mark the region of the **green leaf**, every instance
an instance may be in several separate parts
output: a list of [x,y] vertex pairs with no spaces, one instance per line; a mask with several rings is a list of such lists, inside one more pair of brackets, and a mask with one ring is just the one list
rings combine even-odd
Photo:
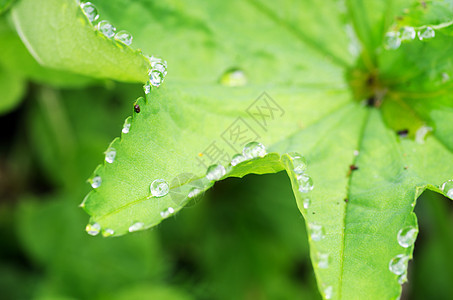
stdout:
[[[78,4],[76,0],[47,0],[43,1],[23,0],[16,4],[12,11],[13,21],[22,40],[32,55],[40,64],[49,67],[98,78],[106,78],[132,82],[145,82],[147,78],[147,71],[150,65],[148,59],[139,51],[135,50],[116,40],[111,40],[95,29]],[[43,23],[44,19],[49,21]]]
[[25,47],[15,31],[10,27],[4,18],[0,18],[0,42],[2,46],[0,49],[0,65],[13,75],[12,76],[30,80],[37,83],[47,84],[60,87],[82,87],[96,82],[96,81],[88,77],[83,76],[64,71],[58,71],[54,69],[48,69],[38,64]]
[[8,72],[0,67],[0,115],[5,113],[13,109],[19,103],[22,98],[24,92],[25,86],[23,78],[13,73]]
[[4,13],[10,9],[12,5],[15,1],[16,0],[0,0],[0,15]]
[[[293,3],[269,4],[262,1],[194,2],[189,6],[173,0],[169,6],[143,1],[110,5],[116,1],[99,1],[100,12],[116,23],[126,27],[133,33],[137,45],[145,50],[153,48],[167,57],[170,67],[166,86],[139,100],[120,138],[113,141],[106,151],[106,161],[93,172],[90,182],[94,188],[81,204],[92,217],[87,231],[92,234],[117,235],[154,226],[183,208],[195,193],[202,193],[215,183],[205,176],[208,165],[223,163],[227,170],[218,174],[219,179],[287,170],[299,208],[305,218],[310,235],[310,253],[321,293],[325,299],[397,299],[401,293],[400,283],[405,281],[407,260],[412,257],[413,241],[418,230],[417,220],[413,212],[416,200],[425,189],[446,193],[438,187],[453,177],[453,166],[447,163],[453,158],[452,126],[451,121],[453,105],[448,96],[450,89],[448,81],[436,86],[440,72],[451,69],[448,56],[438,49],[450,49],[451,36],[447,27],[438,29],[439,35],[433,40],[405,42],[398,51],[385,50],[383,43],[386,31],[401,26],[393,19],[416,1],[369,3],[348,0],[346,13],[338,14],[336,1],[325,1],[320,5],[310,1],[303,1],[303,18]],[[241,152],[248,139],[266,144],[268,155],[244,161],[234,167],[228,164],[234,154]],[[310,180],[298,173],[294,151],[302,153],[309,163],[306,172],[313,180],[315,188],[310,192]],[[241,87],[221,86],[231,74],[228,70],[239,70]],[[253,135],[238,141],[232,139],[239,123]],[[90,66],[93,73],[110,67],[92,59]],[[398,240],[398,233],[408,228],[413,230],[413,236]],[[159,198],[149,188],[156,179],[159,184]],[[66,42],[82,45],[85,36]],[[356,29],[349,38],[344,27]],[[58,61],[54,65],[74,70]],[[396,134],[407,130],[409,138]],[[223,152],[214,158],[213,148]],[[361,48],[354,41],[354,33],[360,41]],[[175,48],[174,40],[185,46]]]

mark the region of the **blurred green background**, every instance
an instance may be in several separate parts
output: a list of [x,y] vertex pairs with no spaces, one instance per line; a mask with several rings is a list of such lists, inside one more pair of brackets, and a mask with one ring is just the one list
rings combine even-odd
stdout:
[[[151,230],[118,238],[90,237],[84,229],[89,217],[77,206],[89,190],[86,180],[103,157],[103,152],[113,138],[119,135],[125,118],[131,114],[133,101],[143,93],[141,85],[121,84],[110,81],[98,81],[41,67],[30,56],[20,40],[4,19],[0,19],[0,124],[1,132],[0,157],[0,299],[311,299],[320,299],[310,261],[304,221],[296,206],[288,178],[283,173],[263,176],[248,176],[242,180],[230,179],[220,182],[197,203]],[[421,228],[409,274],[409,282],[404,287],[403,299],[453,299],[453,218],[451,202],[434,193],[425,193],[419,201],[416,210]]]

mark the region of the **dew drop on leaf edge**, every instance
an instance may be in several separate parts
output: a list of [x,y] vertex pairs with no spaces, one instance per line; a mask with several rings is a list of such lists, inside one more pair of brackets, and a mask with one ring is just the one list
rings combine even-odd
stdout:
[[94,188],[95,189],[100,187],[102,183],[102,178],[100,176],[96,176],[92,178],[91,183],[92,188]]
[[440,189],[444,192],[446,196],[453,200],[453,180],[447,180],[449,181],[445,181],[440,187]]
[[389,270],[393,273],[397,275],[401,275],[405,273],[406,272],[409,259],[409,257],[407,255],[403,254],[399,254],[390,260],[389,265]]
[[163,77],[164,77],[162,73],[156,70],[151,69],[149,73],[149,82],[152,86],[159,87],[163,81]]
[[258,142],[251,142],[247,144],[246,144],[243,149],[243,156],[247,159],[251,159],[260,157],[264,157],[267,154],[266,149],[264,145]]
[[293,172],[297,174],[303,174],[305,171],[307,167],[307,162],[304,156],[296,152],[294,152],[288,154],[292,161],[293,165]]
[[133,232],[141,230],[144,228],[144,223],[142,222],[136,222],[132,224],[128,229],[129,232]]
[[400,229],[397,235],[397,239],[400,246],[407,248],[413,245],[414,244],[417,237],[418,231],[419,230],[411,226],[410,226]]
[[153,181],[150,186],[150,190],[151,194],[155,197],[162,197],[168,194],[169,192],[169,184],[163,179],[157,179]]
[[113,236],[115,233],[116,232],[112,229],[106,228],[108,229],[103,230],[102,235],[105,237]]
[[124,30],[122,30],[115,34],[115,40],[116,40],[124,44],[129,46],[132,44],[133,36],[128,32]]
[[302,193],[307,193],[313,190],[314,186],[314,184],[312,179],[310,176],[303,174],[299,175],[297,175],[297,179],[299,187],[299,191]]
[[416,35],[416,31],[415,31],[414,27],[408,26],[404,26],[406,27],[401,28],[400,32],[400,36],[402,41],[409,41],[415,39]]
[[83,2],[85,3],[81,3],[80,6],[86,16],[89,20],[91,22],[92,22],[96,21],[99,17],[98,11],[95,5],[90,2]]
[[86,232],[90,235],[94,236],[98,235],[101,229],[101,227],[99,223],[95,223],[91,224],[88,224],[86,227]]
[[115,34],[116,29],[110,22],[106,20],[103,20],[98,23],[97,28],[99,31],[100,32],[108,38],[112,38]]
[[428,27],[425,28],[418,31],[418,36],[419,40],[423,40],[430,39],[435,37],[435,33],[434,29],[428,26]]
[[116,150],[114,148],[110,148],[106,151],[105,156],[105,161],[109,163],[113,163],[115,159],[116,155]]
[[401,44],[400,32],[391,31],[386,34],[384,38],[384,48],[387,50],[395,50],[399,48]]
[[226,173],[226,170],[224,166],[218,164],[214,164],[214,165],[209,166],[206,173],[206,178],[211,181],[217,181],[221,179]]
[[305,198],[304,198],[302,202],[303,204],[304,209],[308,209],[310,207],[311,203],[311,199],[307,197]]
[[235,166],[242,162],[246,161],[247,159],[241,154],[236,154],[232,157],[231,164],[233,166]]
[[162,218],[167,218],[175,212],[174,209],[175,208],[169,207],[167,209],[161,212],[160,213],[160,214]]
[[188,198],[191,199],[196,197],[203,191],[199,188],[195,187],[191,189],[188,194]]
[[407,283],[407,272],[404,273],[398,276],[398,283],[401,285],[405,283],[406,281]]
[[124,123],[122,130],[123,133],[125,134],[129,133],[131,125],[131,118],[127,118]]

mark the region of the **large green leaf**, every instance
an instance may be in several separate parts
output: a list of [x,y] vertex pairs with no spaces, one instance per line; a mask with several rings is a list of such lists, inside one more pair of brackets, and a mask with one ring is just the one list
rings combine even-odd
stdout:
[[[226,173],[221,172],[217,179],[275,172],[286,170],[291,180],[297,202],[309,229],[310,252],[321,293],[327,299],[395,299],[399,297],[418,228],[413,209],[417,198],[426,188],[443,193],[438,187],[453,176],[453,166],[447,163],[453,158],[452,126],[453,102],[448,96],[451,85],[442,73],[451,70],[447,53],[451,43],[449,27],[439,28],[435,39],[405,42],[398,50],[385,50],[384,43],[387,30],[399,30],[400,24],[393,19],[416,5],[416,1],[378,2],[346,1],[346,11],[338,13],[336,1],[301,1],[300,7],[291,1],[277,4],[264,1],[193,1],[186,3],[181,1],[155,2],[142,0],[131,3],[116,1],[97,1],[101,15],[131,31],[135,38],[134,45],[165,55],[170,67],[166,86],[137,101],[132,117],[126,120],[121,138],[114,140],[106,152],[106,161],[96,169],[90,182],[94,188],[81,204],[92,217],[87,229],[92,234],[117,235],[154,226],[192,201],[193,195],[211,187],[215,181],[205,173],[210,164],[224,164]],[[251,158],[233,167],[229,163],[233,155],[242,150],[248,140],[256,140],[267,146],[268,155]],[[422,23],[405,21],[404,25],[416,26],[418,30],[447,18],[433,19],[428,8],[410,16]],[[115,67],[92,59],[102,52],[90,53],[90,64],[83,67],[83,74],[101,73]],[[308,162],[307,174],[313,179],[314,189],[310,192],[310,181],[300,172],[300,160],[294,151],[304,154]],[[84,35],[93,35],[89,29],[80,31],[81,38],[65,40],[69,49],[83,48]],[[22,22],[31,12],[23,5],[17,9],[16,22],[23,30]],[[108,76],[123,81],[128,70],[117,70]],[[69,66],[57,60],[48,62],[73,71],[77,55]],[[247,138],[234,140],[240,130],[246,130]],[[63,5],[47,0],[55,10],[60,12]],[[435,0],[432,5],[438,9],[449,5]],[[160,190],[150,189],[156,179]],[[240,87],[229,87],[238,78]],[[53,14],[59,23],[63,14]],[[112,48],[106,48],[107,53],[117,53]],[[38,27],[29,32],[42,33]],[[48,49],[36,41],[30,43]],[[439,84],[439,76],[447,81]],[[175,41],[184,47],[174,47]],[[52,30],[57,34],[65,30]],[[223,73],[234,68],[240,70]]]

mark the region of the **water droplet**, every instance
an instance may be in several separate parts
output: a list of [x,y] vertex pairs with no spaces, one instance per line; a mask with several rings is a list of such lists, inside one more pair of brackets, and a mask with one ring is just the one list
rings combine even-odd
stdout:
[[355,155],[353,156],[358,156],[360,152],[358,150],[354,150],[353,154]]
[[398,32],[391,31],[386,34],[384,38],[384,48],[387,50],[395,50],[399,48],[401,44],[401,42],[400,33]]
[[311,203],[311,199],[307,197],[308,198],[304,198],[302,202],[303,204],[304,209],[308,209],[310,207]]
[[152,70],[160,72],[164,77],[166,76],[167,72],[167,66],[166,62],[158,61],[160,62],[155,62],[152,67]]
[[233,69],[226,71],[221,77],[220,82],[222,85],[232,87],[236,87],[243,86],[247,84],[247,78],[245,74],[242,70],[238,69]]
[[94,224],[88,224],[86,227],[86,232],[90,235],[95,236],[100,233],[101,228],[100,224],[96,223],[92,223]]
[[332,286],[329,286],[325,288],[324,291],[324,295],[325,299],[331,299],[333,295],[333,290]]
[[246,144],[243,149],[243,156],[247,159],[251,159],[259,157],[264,157],[267,153],[264,145],[258,142],[251,142],[247,144]]
[[446,195],[448,196],[446,197],[449,197],[451,199],[453,199],[453,188],[449,190],[448,191]]
[[133,232],[141,230],[144,228],[144,223],[140,222],[136,222],[130,226],[128,230],[130,231],[128,232]]
[[145,94],[150,94],[151,90],[151,85],[148,81],[143,87]]
[[299,174],[303,174],[305,171],[307,167],[307,162],[305,158],[301,154],[294,152],[295,153],[290,153],[288,154],[292,161],[293,165],[293,169],[294,173]]
[[97,26],[97,29],[108,38],[112,38],[115,34],[116,29],[109,21],[103,20],[104,21],[100,21]]
[[106,151],[105,156],[105,161],[109,163],[113,163],[115,159],[116,155],[116,150],[114,148],[110,148]]
[[167,65],[167,62],[162,60],[162,59],[152,56],[150,57],[148,57],[149,62],[151,66],[151,68],[154,68],[157,63],[160,63],[164,65],[166,69]]
[[413,245],[417,237],[418,231],[419,230],[411,226],[403,228],[398,232],[397,237],[398,242],[402,247],[407,248]]
[[409,259],[408,255],[400,254],[390,260],[389,265],[389,270],[393,273],[397,275],[400,275],[405,273],[406,272]]
[[299,191],[302,193],[306,193],[312,191],[314,187],[314,184],[312,178],[307,175],[303,174],[297,176],[297,179],[299,187]]
[[91,22],[92,22],[96,21],[99,17],[98,11],[95,5],[89,2],[87,2],[80,4],[80,5],[84,13],[90,21]]
[[430,39],[435,37],[435,33],[434,29],[428,26],[429,27],[427,27],[423,29],[418,32],[418,36],[419,40]]
[[168,194],[169,190],[169,186],[167,182],[163,179],[156,179],[151,183],[150,188],[151,194],[155,197],[162,197]]
[[122,30],[115,34],[115,39],[126,45],[131,45],[133,38],[133,36],[128,32],[124,30]]
[[318,241],[322,240],[325,236],[324,232],[324,228],[320,225],[316,224],[309,224],[309,228],[310,236],[313,241]]
[[409,26],[405,26],[407,27],[403,27],[400,31],[401,40],[404,41],[413,40],[416,36],[416,32],[414,28]]
[[91,179],[91,184],[92,188],[96,189],[97,188],[101,186],[102,182],[102,178],[99,176],[95,176],[95,177]]
[[247,160],[242,154],[237,154],[233,156],[231,161],[231,165],[234,166],[238,165],[238,164]]
[[317,253],[317,265],[319,268],[326,269],[329,267],[329,254],[327,253],[319,253],[321,252]]
[[416,134],[415,141],[420,144],[424,144],[425,140],[427,134],[433,130],[431,127],[427,126],[423,125],[425,126],[421,126],[416,132]]
[[104,237],[108,237],[114,235],[114,233],[115,233],[113,229],[105,229],[102,233],[102,234]]
[[440,188],[444,193],[449,191],[449,190],[453,188],[453,180],[447,180],[447,181],[443,183],[440,187]]
[[196,187],[195,187],[191,189],[188,194],[188,198],[192,199],[193,198],[199,195],[202,191],[202,190]]
[[169,208],[161,212],[160,214],[162,218],[166,218],[170,216],[170,215],[174,213],[174,209],[171,207],[169,207]]
[[162,73],[156,70],[150,70],[148,74],[149,76],[149,82],[152,86],[159,87],[163,81],[164,79],[164,77]]
[[122,132],[126,134],[130,132],[129,131],[131,126],[131,118],[127,118],[124,123],[123,127]]
[[401,285],[405,283],[406,281],[407,283],[407,272],[404,273],[399,276],[398,277],[398,283]]
[[448,180],[442,184],[440,188],[446,195],[448,197],[451,199],[453,199],[453,180]]
[[216,164],[215,164],[208,167],[206,175],[206,178],[211,181],[217,181],[221,179],[226,173],[224,166]]

